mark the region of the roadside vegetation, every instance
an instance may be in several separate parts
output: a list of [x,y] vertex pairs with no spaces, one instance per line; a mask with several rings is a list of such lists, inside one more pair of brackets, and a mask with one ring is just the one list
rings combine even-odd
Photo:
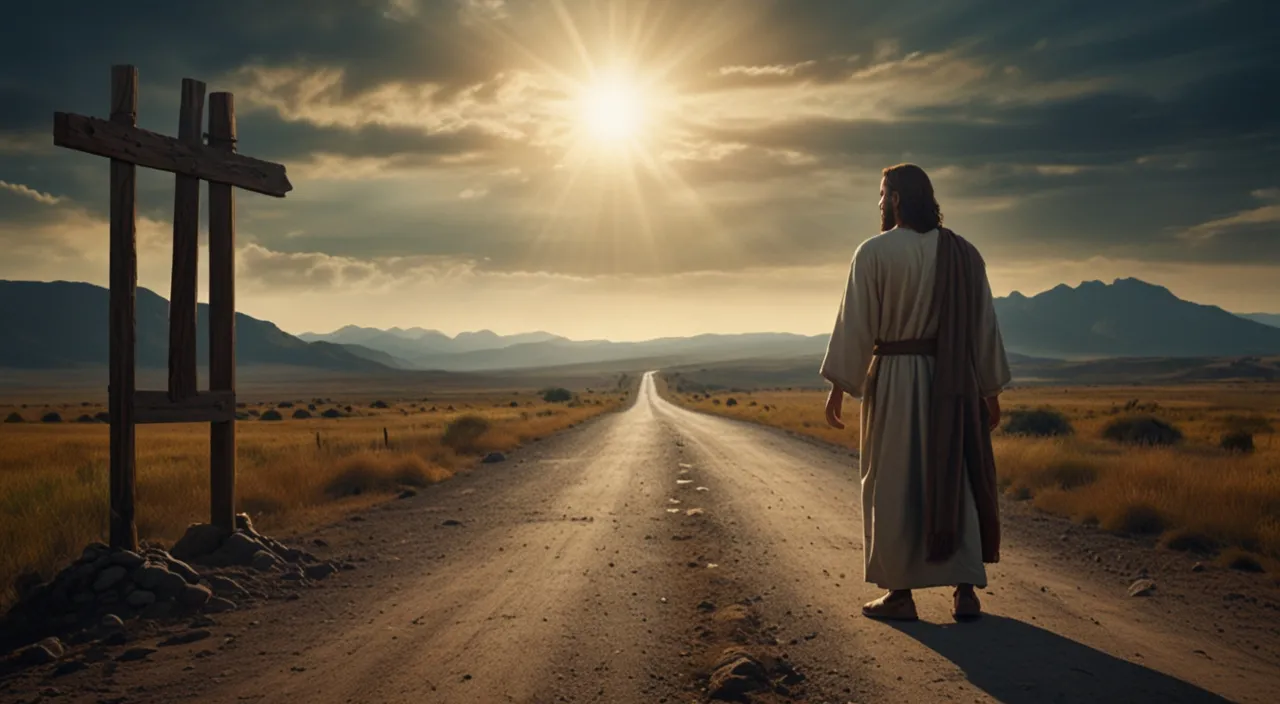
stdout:
[[[1008,499],[1031,502],[1036,508],[1112,532],[1155,539],[1163,548],[1201,553],[1235,569],[1254,570],[1280,568],[1280,416],[1280,385],[1263,383],[1214,384],[1154,387],[1058,387],[1014,388],[1002,396],[1004,417],[994,439],[1000,483]],[[823,415],[826,393],[818,390],[754,390],[734,389],[679,391],[664,382],[658,386],[665,397],[687,408],[768,425],[856,450],[858,443],[858,402],[845,400],[845,432],[827,427]]]
[[[619,390],[582,392],[548,402],[539,391],[477,393],[416,399],[293,399],[246,404],[239,408],[237,430],[237,503],[264,530],[294,532],[330,521],[344,514],[390,498],[403,490],[443,481],[492,453],[504,453],[623,406],[627,396]],[[0,502],[0,606],[12,600],[15,577],[32,569],[46,577],[90,542],[105,539],[108,508],[109,438],[102,404],[78,403],[0,406]],[[137,431],[137,518],[140,539],[163,542],[176,540],[189,523],[208,520],[209,432],[207,424],[138,426]],[[79,418],[83,422],[61,422],[61,418]]]

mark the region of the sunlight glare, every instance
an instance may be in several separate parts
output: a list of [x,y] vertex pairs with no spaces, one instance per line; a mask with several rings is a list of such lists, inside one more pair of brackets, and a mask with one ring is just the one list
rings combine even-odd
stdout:
[[618,142],[633,139],[638,135],[642,120],[642,107],[637,90],[625,81],[617,79],[598,82],[587,88],[583,97],[583,120],[588,131],[593,138],[602,142]]

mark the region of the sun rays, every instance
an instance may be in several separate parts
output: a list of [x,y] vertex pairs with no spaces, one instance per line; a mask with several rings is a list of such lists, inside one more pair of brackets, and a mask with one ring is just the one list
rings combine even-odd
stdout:
[[731,2],[703,3],[617,2],[571,5],[563,0],[551,0],[552,11],[525,18],[517,33],[515,23],[496,20],[485,24],[499,46],[519,57],[528,71],[544,84],[545,104],[537,111],[546,118],[545,133],[551,135],[539,147],[550,162],[528,204],[534,239],[528,243],[531,255],[555,254],[592,261],[594,269],[634,270],[640,265],[660,272],[680,243],[671,240],[675,227],[663,227],[663,222],[697,223],[698,236],[727,250],[734,246],[709,206],[664,156],[681,142],[684,103],[677,87],[684,81],[697,78],[697,62],[745,29],[748,18],[728,11]]

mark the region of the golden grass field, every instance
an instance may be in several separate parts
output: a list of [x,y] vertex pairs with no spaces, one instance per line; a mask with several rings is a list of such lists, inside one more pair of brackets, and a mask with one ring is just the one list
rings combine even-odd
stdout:
[[[442,395],[428,400],[385,400],[388,408],[372,408],[373,398],[322,403],[293,399],[293,408],[278,408],[284,419],[272,422],[252,417],[237,424],[237,509],[250,513],[256,525],[270,531],[299,531],[386,499],[405,486],[420,486],[440,481],[474,464],[489,451],[508,451],[624,405],[624,392],[582,392],[570,403],[547,403],[533,390]],[[90,542],[105,539],[108,510],[108,425],[76,421],[103,410],[102,405],[76,404],[0,406],[0,546],[0,605],[12,601],[14,580],[22,571],[37,570],[46,578]],[[173,541],[190,523],[209,520],[209,424],[141,425],[137,429],[137,523],[140,540]],[[293,419],[293,413],[307,408],[313,416],[335,407],[346,417]],[[249,404],[241,412],[260,414],[277,407],[280,402]],[[63,423],[38,422],[49,411],[61,414]],[[26,422],[5,424],[4,419],[16,411]],[[482,422],[455,422],[463,417],[480,417]],[[455,431],[446,439],[446,429],[453,423]]]
[[[1119,533],[1158,536],[1163,547],[1216,553],[1220,561],[1243,568],[1264,567],[1273,572],[1280,563],[1280,436],[1280,385],[1258,383],[1173,386],[1014,388],[1001,395],[1002,411],[1054,408],[1069,418],[1074,434],[1052,438],[1013,436],[997,430],[994,441],[1001,484],[1010,499],[1031,501],[1036,508]],[[664,396],[688,408],[774,426],[853,449],[858,445],[858,402],[846,397],[844,408],[845,431],[831,429],[824,420],[825,391],[778,391],[679,393],[666,388]],[[1153,415],[1175,425],[1184,435],[1182,442],[1169,448],[1125,445],[1101,438],[1105,424],[1130,414]],[[1248,454],[1223,450],[1218,446],[1223,433],[1246,428],[1254,433],[1255,451]]]

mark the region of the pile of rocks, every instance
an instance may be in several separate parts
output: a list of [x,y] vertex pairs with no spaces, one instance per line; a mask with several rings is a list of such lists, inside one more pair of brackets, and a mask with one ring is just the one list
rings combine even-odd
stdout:
[[[135,551],[112,549],[98,542],[85,548],[80,558],[45,583],[33,574],[21,578],[16,585],[19,599],[0,623],[0,629],[28,643],[47,636],[100,627],[105,618],[132,619],[155,619],[230,611],[255,594],[265,597],[270,590],[260,583],[270,581],[299,584],[328,577],[339,568],[301,550],[284,545],[255,531],[247,515],[237,515],[237,529],[232,533],[208,524],[193,524],[169,552],[154,546]],[[245,584],[257,587],[252,593]]]

